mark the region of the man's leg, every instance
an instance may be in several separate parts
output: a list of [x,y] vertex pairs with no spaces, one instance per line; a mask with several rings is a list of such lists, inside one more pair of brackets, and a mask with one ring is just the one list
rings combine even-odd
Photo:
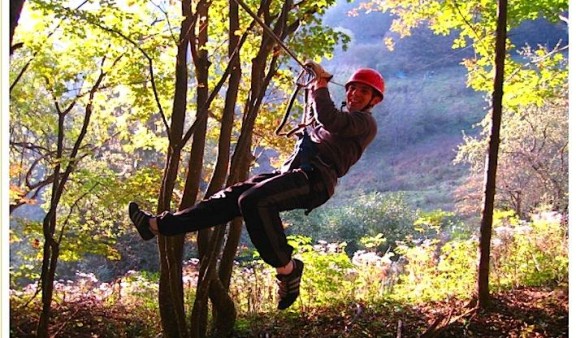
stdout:
[[246,191],[260,182],[275,175],[276,174],[263,174],[253,177],[245,182],[241,182],[220,191],[209,198],[201,201],[192,207],[173,213],[169,212],[165,212],[157,216],[152,215],[139,209],[137,204],[131,202],[129,206],[129,214],[132,221],[136,226],[143,239],[147,240],[153,238],[153,234],[172,235],[176,235],[199,230],[226,223],[236,217],[241,215],[238,205],[239,196]]
[[280,298],[278,309],[285,309],[294,303],[299,294],[300,282],[303,272],[304,264],[297,259],[291,260],[293,249],[288,243],[279,213],[283,211],[306,207],[310,192],[310,186],[307,175],[302,170],[295,170],[271,178],[261,182],[248,190],[240,196],[239,203],[241,212],[251,239],[256,248],[265,262],[276,267],[279,284],[279,294]]
[[239,198],[239,206],[252,242],[265,262],[275,267],[282,267],[290,262],[293,248],[288,244],[281,219],[279,214],[283,211],[306,207],[310,189],[309,181],[305,173],[300,170],[295,170],[272,177],[257,184],[244,192]]

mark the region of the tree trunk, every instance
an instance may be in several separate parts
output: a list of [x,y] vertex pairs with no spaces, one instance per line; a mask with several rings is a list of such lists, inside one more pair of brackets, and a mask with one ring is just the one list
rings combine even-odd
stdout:
[[[196,36],[194,29],[191,31],[190,40],[192,59],[194,63],[197,86],[196,102],[197,100],[196,128],[194,133],[188,169],[181,207],[185,208],[193,205],[197,198],[202,174],[207,125],[209,89],[208,84],[208,72],[210,64],[206,47],[208,41],[209,9],[210,4],[206,1],[199,1],[196,7],[197,11],[196,17],[200,19],[194,25],[198,27]],[[207,229],[198,232],[198,242],[200,257],[200,270],[208,273],[200,273],[194,306],[190,319],[191,329],[191,337],[205,337],[207,328],[207,292],[210,282],[210,272],[214,267],[205,264],[212,264],[210,259],[206,259],[204,246],[213,230]]]
[[15,32],[16,27],[17,27],[20,16],[25,0],[10,0],[10,33],[9,37],[10,55],[12,55],[14,49],[13,46],[13,36]]
[[[239,27],[238,8],[236,2],[230,2],[230,25],[229,32],[230,36],[229,49],[230,63],[227,69],[231,74],[226,98],[219,143],[219,153],[214,173],[206,194],[211,195],[221,188],[224,182],[230,185],[246,178],[252,161],[251,154],[251,140],[255,121],[267,87],[276,71],[278,55],[273,56],[269,64],[267,62],[276,43],[268,36],[263,36],[258,55],[252,62],[250,96],[245,105],[242,128],[231,162],[229,156],[236,103],[241,76],[240,61],[238,51],[246,36],[241,39],[236,36]],[[199,277],[195,302],[191,314],[191,337],[206,337],[208,325],[208,296],[212,302],[213,308],[214,329],[212,334],[219,336],[227,336],[232,331],[236,315],[233,301],[227,293],[234,259],[242,228],[240,222],[233,222],[234,226],[229,231],[224,252],[219,267],[217,262],[220,257],[226,229],[223,225],[211,230],[206,230],[198,232],[198,248],[201,260]],[[200,130],[195,131],[191,163],[188,175],[184,194],[187,207],[193,203],[191,196],[196,196],[193,187],[198,188],[201,176],[203,151],[205,135],[205,118],[211,100],[206,101],[208,89],[200,84],[207,83],[207,71],[208,63],[207,56],[201,53],[208,37],[207,30],[199,27],[197,37],[191,41],[192,49],[192,57],[196,66],[197,79],[199,84],[197,126]],[[260,10],[270,22],[276,21],[275,31],[282,39],[295,30],[297,25],[287,26],[288,16],[292,2],[285,2],[280,16],[270,15],[270,2],[264,1]],[[203,20],[200,24],[208,24],[208,5],[200,1],[197,6],[198,12],[197,16]],[[230,174],[226,180],[227,169],[230,162]],[[214,89],[212,94],[218,91]]]
[[[51,193],[50,208],[43,221],[43,229],[44,241],[43,256],[40,279],[42,292],[42,309],[37,328],[37,338],[47,338],[50,336],[49,329],[49,324],[53,291],[53,287],[55,267],[58,257],[58,243],[54,240],[54,235],[56,223],[56,208],[60,198],[59,191],[59,187],[62,183],[61,170],[61,161],[56,161],[56,165],[54,168],[54,180]],[[62,160],[64,152],[64,129],[66,112],[58,112],[58,130],[56,158]]]
[[490,250],[496,182],[497,166],[499,150],[500,136],[500,128],[502,116],[502,105],[504,74],[504,67],[506,52],[506,32],[507,0],[499,0],[496,39],[496,47],[494,89],[492,100],[492,122],[487,161],[485,188],[484,205],[482,216],[480,234],[480,256],[478,282],[477,286],[478,300],[478,306],[485,309],[490,303],[489,278]]
[[185,184],[180,209],[184,209],[193,205],[196,201],[198,194],[202,174],[207,125],[209,89],[208,86],[208,73],[210,64],[206,45],[208,41],[209,5],[206,1],[200,1],[197,5],[197,12],[194,17],[201,19],[197,22],[198,28],[198,35],[195,34],[193,29],[189,37],[192,59],[195,66],[195,74],[197,82],[196,97],[197,110],[196,115],[195,128]]
[[[264,35],[257,55],[252,61],[251,85],[250,96],[245,106],[245,110],[241,133],[232,158],[228,185],[244,180],[248,177],[249,169],[253,161],[251,150],[254,124],[267,88],[278,67],[277,61],[279,56],[275,55],[267,62],[276,43],[270,36]],[[242,224],[241,220],[235,220],[230,227],[222,254],[218,274],[220,282],[211,289],[211,298],[214,304],[218,294],[222,295],[222,291],[228,291],[232,272],[233,264],[242,230]],[[226,306],[227,298],[221,297],[222,305],[215,314],[215,334],[224,335],[232,328],[236,313]],[[283,5],[282,11],[275,21],[274,31],[279,38],[283,40],[297,29],[299,21],[289,24],[287,15],[292,8],[293,1],[286,1]],[[269,13],[269,4],[264,3],[258,12],[262,13]],[[267,25],[271,26],[274,15],[265,15]],[[214,241],[221,240],[215,237]]]
[[[251,148],[254,125],[257,116],[266,90],[277,68],[277,56],[273,56],[268,65],[267,60],[275,44],[274,40],[265,34],[262,37],[262,41],[257,55],[252,61],[251,84],[250,96],[245,106],[245,110],[241,133],[235,150],[232,159],[230,172],[227,184],[230,185],[247,178],[252,161],[251,154]],[[219,277],[225,288],[228,289],[230,281],[233,264],[242,229],[242,222],[233,222],[229,230],[222,257],[219,272]],[[283,6],[281,14],[278,18],[274,30],[281,39],[284,39],[288,34],[293,33],[294,29],[285,29],[288,25],[288,13],[292,7],[292,1],[286,1]],[[269,2],[259,9],[258,13],[269,13]],[[267,18],[271,18],[273,16],[267,15],[263,15]],[[268,21],[266,24],[270,26],[272,22]],[[266,72],[267,65],[269,69],[267,75]]]
[[[241,77],[240,48],[242,43],[239,36],[235,32],[240,29],[238,4],[234,1],[229,1],[229,39],[228,54],[231,66],[231,70],[226,95],[219,140],[217,161],[213,175],[206,193],[208,197],[223,187],[226,181],[230,160],[231,139],[238,93]],[[232,263],[235,256],[235,252],[231,255],[223,254],[216,274],[216,270],[209,291],[209,298],[213,304],[214,330],[213,335],[219,337],[228,336],[232,330],[236,319],[236,310],[235,305],[228,293],[229,285],[222,277],[221,270]],[[220,244],[223,240],[224,233],[215,233],[213,241]],[[238,219],[230,223],[230,227],[242,222]],[[217,247],[220,251],[221,244]]]
[[[54,96],[55,102],[55,108],[58,113],[57,146],[54,171],[54,179],[51,193],[49,210],[43,221],[44,248],[43,255],[43,261],[41,270],[42,308],[37,328],[37,337],[46,338],[50,336],[49,331],[49,324],[53,291],[53,285],[59,257],[59,248],[62,237],[65,233],[62,230],[57,241],[55,237],[57,221],[57,209],[69,178],[71,174],[74,170],[79,159],[78,154],[87,133],[91,121],[92,111],[92,101],[106,75],[102,70],[89,92],[89,99],[85,109],[84,117],[80,132],[74,141],[74,144],[69,154],[65,154],[66,117],[76,104],[77,101],[72,102],[65,110],[61,110]],[[60,163],[67,162],[63,171]]]
[[[175,90],[170,130],[168,130],[169,144],[166,164],[158,204],[158,212],[171,209],[170,204],[179,166],[182,146],[182,139],[185,121],[187,96],[188,77],[187,60],[186,56],[189,43],[188,34],[193,24],[190,0],[184,0],[182,4],[182,12],[184,19],[181,24],[175,72]],[[182,264],[184,235],[169,237],[159,236],[158,241],[160,260],[159,305],[163,335],[170,338],[182,338],[188,336],[188,330],[186,325],[182,281]]]
[[[217,256],[219,258],[225,231],[225,227],[217,227],[213,233],[201,232],[199,238],[199,247],[202,259],[200,278],[197,290],[197,296],[192,313],[193,320],[206,320],[204,313],[207,309],[207,305],[202,298],[210,295],[214,308],[214,334],[220,336],[229,334],[232,330],[236,315],[233,302],[227,294],[233,262],[241,232],[241,223],[235,222],[228,233],[226,246],[217,275],[215,268]],[[252,133],[257,115],[266,89],[277,68],[277,56],[272,57],[269,67],[269,73],[266,75],[267,60],[276,42],[268,36],[263,36],[258,55],[252,62],[252,70],[250,96],[245,106],[243,122],[238,142],[233,155],[227,186],[246,178],[252,161],[250,157]],[[240,74],[233,65],[231,74],[237,73],[238,78],[232,78],[227,94],[227,108],[231,110],[225,114],[233,114]],[[291,1],[284,5],[282,13],[276,23],[276,27],[281,34],[286,25],[287,17]],[[231,23],[230,34],[234,34],[233,26],[237,24],[237,7],[232,7],[230,12],[231,16]],[[233,53],[236,49],[234,42],[239,41],[235,38],[230,40],[229,54]],[[269,13],[269,3],[265,2],[259,12]],[[203,337],[203,331],[194,330],[193,337]],[[210,188],[216,190],[219,182],[213,181]],[[221,139],[221,147],[230,141]],[[232,116],[229,121],[226,120],[222,123],[233,123]],[[232,57],[231,62],[240,62]],[[272,20],[274,16],[267,15]]]
[[43,260],[41,273],[42,305],[42,309],[36,331],[38,338],[48,338],[50,335],[49,328],[49,324],[51,312],[51,305],[53,293],[53,284],[55,277],[55,271],[57,264],[59,253],[59,244],[54,240],[53,231],[56,219],[54,211],[52,209],[45,217],[43,221],[43,228],[45,241],[43,251]]

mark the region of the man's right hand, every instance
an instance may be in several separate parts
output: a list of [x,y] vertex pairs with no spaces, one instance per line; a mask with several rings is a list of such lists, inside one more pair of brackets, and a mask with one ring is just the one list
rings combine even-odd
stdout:
[[321,79],[319,78],[326,79],[328,82],[331,78],[332,80],[333,75],[327,72],[320,64],[310,60],[305,61],[305,67],[306,67],[311,71],[313,72],[317,79]]

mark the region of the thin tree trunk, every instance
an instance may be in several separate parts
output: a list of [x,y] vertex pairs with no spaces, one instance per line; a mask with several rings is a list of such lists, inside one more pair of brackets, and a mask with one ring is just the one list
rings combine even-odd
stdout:
[[[228,185],[244,180],[248,177],[249,169],[253,161],[251,150],[254,123],[259,111],[265,91],[277,69],[277,56],[273,56],[267,64],[267,62],[275,42],[266,34],[262,39],[258,55],[252,61],[251,95],[245,107],[245,112],[240,137],[232,159],[230,174],[228,180]],[[229,288],[233,265],[233,261],[236,253],[242,230],[242,224],[241,220],[235,220],[230,226],[223,251],[219,268],[219,284],[210,290],[216,292],[217,287],[222,287],[226,292]],[[292,7],[293,1],[285,1],[281,13],[276,20],[274,31],[279,38],[283,40],[298,28],[298,20],[289,25],[288,14]],[[223,302],[224,311],[217,312],[215,325],[217,334],[226,334],[233,318],[235,319],[235,312],[229,311]],[[266,12],[270,9],[264,5],[258,12]],[[263,15],[270,20],[271,16]],[[271,26],[271,20],[266,24]]]
[[[56,212],[55,207],[58,203],[59,198],[58,193],[58,188],[61,183],[61,161],[56,161],[56,165],[54,169],[54,181],[52,186],[50,208],[43,221],[44,248],[43,249],[43,260],[41,270],[41,279],[40,277],[42,292],[42,309],[37,328],[37,338],[47,338],[50,336],[49,331],[49,325],[53,288],[54,274],[52,270],[53,262],[54,258],[58,252],[58,245],[54,239],[54,234],[56,222]],[[67,111],[62,112],[58,111],[58,122],[57,151],[56,155],[57,159],[62,159],[64,151],[64,125]]]
[[[192,322],[197,325],[207,321],[206,313],[207,305],[202,299],[208,295],[212,301],[214,312],[214,329],[213,334],[220,336],[227,336],[233,327],[236,315],[234,304],[227,293],[229,285],[232,266],[241,232],[241,223],[236,220],[229,230],[224,251],[222,255],[217,276],[216,272],[216,260],[220,255],[225,232],[225,226],[218,227],[213,231],[200,231],[198,238],[198,247],[201,257],[201,268],[195,303],[192,313]],[[254,125],[257,116],[267,87],[276,71],[278,55],[273,56],[267,64],[276,42],[267,35],[263,35],[258,54],[252,61],[250,95],[245,105],[241,132],[230,165],[230,173],[227,180],[227,185],[233,184],[246,178],[253,159],[250,155]],[[216,171],[207,192],[208,196],[222,186],[221,175],[225,170],[223,158],[229,158],[221,152],[229,150],[230,144],[229,133],[232,124],[235,104],[241,74],[238,56],[231,56],[231,77],[228,88],[224,118],[222,122],[221,139],[219,145],[219,156]],[[268,21],[267,25],[276,20],[275,33],[283,39],[297,28],[298,24],[288,25],[288,13],[292,7],[292,1],[285,2],[280,16],[266,15],[270,10],[270,2],[263,1],[259,10]],[[231,1],[229,32],[233,35],[238,30],[233,27],[238,27],[237,18],[238,8]],[[229,56],[238,52],[234,42],[238,41],[238,48],[243,43],[234,36],[230,39],[229,50]],[[203,337],[206,331],[204,327],[199,326],[198,329],[193,328],[192,337]]]
[[43,251],[43,260],[41,273],[42,305],[42,309],[36,331],[38,338],[48,338],[50,335],[49,328],[49,324],[51,313],[51,306],[53,291],[53,282],[55,278],[55,269],[59,254],[59,245],[54,239],[52,229],[56,218],[52,209],[45,217],[43,223],[44,235],[45,241]]
[[[229,36],[228,55],[230,60],[231,68],[221,125],[218,149],[218,157],[214,172],[208,188],[206,194],[211,195],[221,188],[226,182],[230,160],[231,139],[238,93],[241,77],[240,49],[242,42],[240,38],[236,33],[240,28],[239,21],[239,11],[238,4],[234,1],[229,1]],[[213,336],[228,336],[233,328],[237,314],[234,302],[228,294],[229,284],[222,279],[222,269],[233,263],[234,255],[222,255],[220,264],[217,273],[215,272],[209,291],[209,297],[213,305],[214,329]],[[217,243],[223,243],[224,232],[214,234],[215,238],[210,239]],[[230,223],[230,227],[242,222],[238,219]],[[217,247],[220,251],[221,244]]]
[[[106,75],[102,70],[96,81],[90,90],[88,103],[87,103],[81,129],[69,154],[65,157],[64,144],[66,128],[65,120],[67,115],[74,107],[77,101],[73,101],[65,110],[61,110],[55,96],[53,97],[56,110],[58,113],[57,148],[55,162],[57,163],[54,169],[54,180],[51,194],[49,210],[43,221],[44,248],[41,272],[42,304],[42,309],[37,328],[37,337],[46,338],[50,336],[49,331],[49,325],[55,275],[59,257],[59,248],[62,237],[64,233],[61,233],[58,240],[55,239],[55,235],[57,222],[57,209],[69,178],[76,167],[78,159],[78,153],[88,131],[93,110],[92,105],[92,101],[95,95]],[[62,172],[62,160],[67,156],[67,164]]]
[[209,89],[208,86],[208,73],[210,65],[206,45],[208,41],[209,5],[206,1],[200,1],[197,5],[197,10],[195,17],[200,18],[198,25],[198,34],[196,35],[193,30],[188,38],[190,42],[192,58],[195,68],[195,74],[197,82],[196,88],[196,104],[197,108],[195,124],[196,128],[194,132],[186,180],[180,207],[182,209],[192,206],[196,201],[201,181],[203,165],[207,126]]
[[[185,208],[194,204],[197,198],[201,179],[204,157],[204,151],[206,140],[209,90],[208,85],[208,72],[210,64],[206,47],[208,41],[209,13],[209,1],[199,1],[196,6],[198,21],[197,35],[192,31],[190,38],[192,59],[194,63],[197,86],[196,100],[198,109],[197,113],[196,128],[193,139],[187,175],[181,207]],[[198,243],[201,262],[200,270],[208,273],[199,275],[198,286],[193,310],[190,317],[191,337],[195,338],[205,337],[207,328],[207,304],[208,300],[207,291],[210,281],[210,272],[214,267],[207,267],[206,264],[212,264],[210,260],[206,259],[204,246],[213,230],[207,229],[198,232]]]
[[504,74],[504,67],[506,52],[506,34],[507,0],[499,0],[498,11],[498,17],[496,37],[496,47],[494,89],[492,100],[492,122],[487,161],[484,203],[480,232],[480,256],[478,282],[477,286],[478,300],[478,307],[485,308],[490,304],[489,279],[490,249],[493,217],[494,203],[496,188],[496,179],[500,137],[500,130],[502,115],[502,105]]
[[[187,96],[188,79],[187,58],[186,58],[189,40],[187,35],[194,22],[191,10],[191,0],[184,0],[182,4],[182,12],[184,19],[181,24],[176,63],[175,76],[176,81],[170,130],[168,131],[169,139],[169,145],[166,164],[158,204],[158,213],[170,209],[172,195],[178,172],[182,146],[182,139],[185,121]],[[188,337],[188,331],[186,323],[183,297],[182,274],[182,264],[184,235],[168,237],[159,236],[158,242],[160,257],[159,304],[163,335],[169,338],[179,338]]]

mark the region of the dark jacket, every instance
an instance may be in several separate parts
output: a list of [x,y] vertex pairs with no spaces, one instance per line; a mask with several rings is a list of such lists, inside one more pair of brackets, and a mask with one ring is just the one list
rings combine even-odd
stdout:
[[[369,111],[349,112],[342,111],[337,108],[331,98],[327,88],[321,88],[312,92],[313,106],[311,113],[312,122],[307,129],[311,139],[315,143],[317,151],[316,157],[312,159],[312,164],[320,173],[329,196],[333,194],[338,178],[344,176],[354,164],[358,161],[365,150],[377,134],[377,123]],[[283,170],[297,168],[301,162],[296,150],[283,167]]]

